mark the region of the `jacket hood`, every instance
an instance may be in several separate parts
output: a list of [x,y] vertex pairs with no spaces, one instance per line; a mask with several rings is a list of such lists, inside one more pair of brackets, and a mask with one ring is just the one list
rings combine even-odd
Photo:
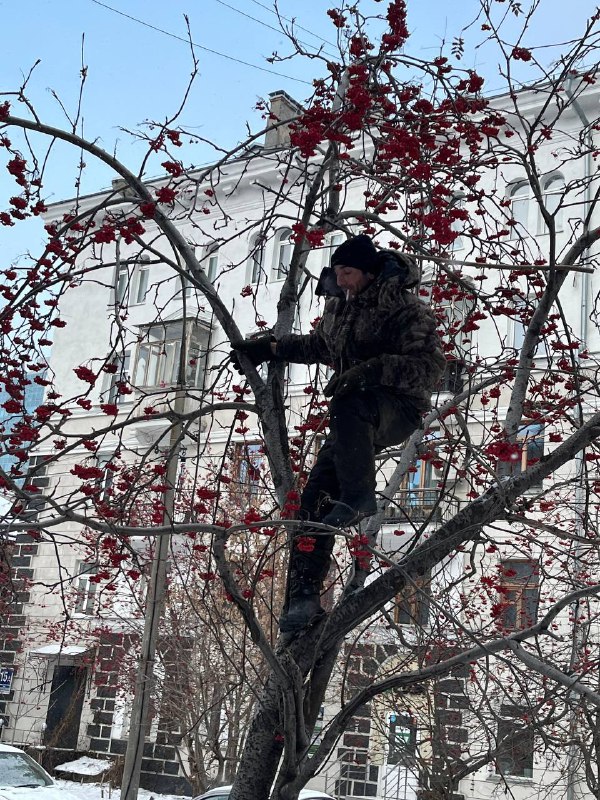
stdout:
[[420,270],[417,261],[409,255],[392,250],[387,249],[380,251],[379,257],[381,261],[381,270],[377,281],[384,281],[396,276],[402,279],[402,287],[406,289],[412,288],[418,284],[420,279]]

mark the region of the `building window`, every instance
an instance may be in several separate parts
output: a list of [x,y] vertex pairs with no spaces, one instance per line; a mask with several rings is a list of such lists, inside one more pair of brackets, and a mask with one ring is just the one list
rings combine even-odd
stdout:
[[129,268],[127,264],[118,266],[116,285],[116,294],[115,299],[117,305],[126,305],[129,291]]
[[[521,350],[524,343],[526,333],[530,323],[534,307],[537,303],[536,298],[522,297],[516,296],[511,299],[512,312],[509,317],[510,322],[508,327],[509,341],[510,345],[517,351],[516,356]],[[539,349],[539,342],[533,353],[534,358],[537,354]]]
[[340,232],[335,232],[328,235],[327,245],[328,245],[324,252],[325,252],[325,259],[324,266],[329,266],[334,252],[346,239],[344,234]]
[[180,372],[180,363],[182,359],[182,345],[185,349],[183,369],[183,378],[186,386],[197,387],[202,386],[209,334],[207,329],[194,322],[180,320],[147,327],[138,348],[134,378],[135,387],[165,387],[177,385]]
[[397,625],[407,625],[423,627],[427,624],[429,619],[430,603],[431,575],[429,571],[425,575],[418,577],[406,585],[402,593],[396,596],[394,611],[394,620]]
[[513,298],[512,303],[514,310],[511,316],[511,332],[512,346],[515,350],[520,351],[522,347],[527,327],[523,319],[526,314],[528,306],[527,302],[521,298]]
[[511,203],[511,216],[515,223],[511,229],[511,238],[517,238],[525,234],[527,230],[529,205],[529,185],[525,182],[519,182],[512,185],[509,190],[509,196]]
[[219,257],[217,252],[213,252],[208,256],[207,263],[207,276],[210,281],[213,282],[217,276],[217,272]]
[[535,562],[528,560],[503,560],[499,567],[499,602],[496,608],[497,616],[504,630],[519,630],[531,627],[537,622],[540,589],[539,580],[539,568]]
[[386,519],[391,520],[413,522],[422,522],[428,519],[436,512],[433,521],[439,521],[440,517],[437,513],[439,509],[438,503],[439,495],[438,482],[431,459],[423,460],[419,459],[405,477],[400,488],[386,510]]
[[97,564],[91,564],[85,561],[78,561],[76,565],[76,572],[74,584],[76,595],[74,612],[88,616],[93,615],[95,608],[96,595],[98,586],[97,582],[90,580],[96,575],[97,569]]
[[[429,277],[421,286],[419,290],[419,299],[431,305],[436,319],[438,333],[443,341],[447,360],[454,362],[456,369],[454,376],[457,380],[465,365],[469,360],[469,355],[471,347],[471,334],[465,331],[465,327],[469,330],[473,314],[477,312],[476,294],[461,290],[451,299],[445,299],[441,301],[432,298],[432,284]],[[446,391],[442,387],[440,391]]]
[[309,755],[313,755],[316,751],[322,739],[324,724],[324,712],[325,708],[321,704],[313,732],[311,743],[309,747]]
[[148,289],[149,277],[149,260],[148,256],[142,256],[139,260],[123,262],[118,266],[115,287],[115,300],[117,304],[121,306],[134,305],[139,305],[145,302]]
[[465,238],[461,235],[465,226],[465,218],[469,219],[464,209],[465,201],[465,195],[455,195],[452,202],[450,211],[456,210],[456,216],[452,215],[451,229],[453,232],[458,234],[452,243],[452,250],[457,251],[463,249],[465,246]]
[[527,723],[526,717],[522,709],[511,706],[503,705],[500,712],[501,716],[498,721],[497,743],[498,751],[496,762],[496,772],[502,775],[529,778],[533,776],[534,731]]
[[248,262],[248,273],[250,283],[255,284],[259,282],[263,272],[264,262],[265,237],[261,234],[257,234],[251,240],[249,257]]
[[145,303],[148,286],[149,272],[149,267],[147,263],[142,262],[137,264],[134,273],[134,282],[133,286],[134,290],[132,300],[130,304],[136,305]]
[[131,351],[128,349],[118,356],[114,357],[110,363],[116,367],[116,371],[107,373],[105,387],[102,394],[103,401],[112,404],[120,404],[127,401],[133,393],[130,383]]
[[112,487],[115,475],[115,468],[109,468],[109,465],[113,465],[115,457],[114,453],[107,453],[105,454],[98,454],[96,458],[96,466],[102,470],[103,476],[97,480],[97,484],[101,491],[101,498],[105,499],[110,492]]
[[[544,429],[542,425],[538,424],[529,424],[520,429],[517,436],[517,440],[520,444],[521,448],[516,460],[511,465],[511,474],[514,476],[519,476],[536,463],[540,461],[544,454]],[[543,479],[540,479],[530,487],[529,491],[541,489],[543,484]]]
[[416,721],[409,714],[393,712],[389,715],[388,740],[388,754],[387,763],[391,765],[404,764],[413,764],[416,751],[417,739],[417,730]]
[[239,443],[234,446],[233,464],[235,479],[235,487],[240,500],[250,503],[259,499],[260,492],[263,485],[262,471],[265,461],[265,457],[262,445],[257,443]]
[[463,375],[465,366],[464,362],[460,359],[448,357],[446,363],[445,370],[440,382],[439,388],[439,392],[454,394],[461,392],[464,386],[464,382]]
[[44,509],[46,504],[44,497],[44,490],[48,488],[49,484],[49,478],[47,474],[48,469],[44,456],[30,456],[27,474],[23,485],[24,490],[31,493],[25,504],[20,516],[30,521],[37,520],[39,516]]
[[293,248],[293,244],[291,240],[292,230],[285,228],[278,231],[275,238],[273,280],[283,280],[287,275],[290,265]]
[[[215,243],[209,245],[196,248],[196,255],[201,264],[201,268],[211,282],[213,282],[217,276],[217,272],[219,260],[218,248]],[[188,280],[186,283],[186,294],[189,296],[193,287]]]
[[[554,216],[555,231],[560,233],[563,229],[563,208],[561,204],[564,195],[565,183],[563,176],[559,174],[553,174],[545,179],[542,185],[544,207],[545,207],[548,213]],[[545,220],[540,212],[538,219],[538,233],[543,234],[548,232]]]

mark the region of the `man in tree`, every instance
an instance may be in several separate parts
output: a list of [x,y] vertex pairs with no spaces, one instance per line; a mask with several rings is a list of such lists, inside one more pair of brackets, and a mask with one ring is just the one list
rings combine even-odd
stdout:
[[[419,426],[422,412],[430,408],[432,393],[444,371],[445,361],[436,332],[435,318],[430,308],[408,291],[418,283],[418,269],[413,259],[390,250],[378,251],[369,236],[359,235],[340,245],[333,254],[330,267],[324,270],[316,292],[329,295],[324,313],[315,330],[306,335],[263,336],[238,344],[233,354],[234,365],[239,366],[237,353],[245,354],[255,366],[272,358],[297,363],[323,363],[335,368],[334,376],[323,391],[330,397],[330,432],[320,450],[301,497],[299,516],[308,523],[318,522],[337,528],[346,527],[377,512],[375,455],[384,448],[401,443]],[[291,559],[289,598],[279,623],[283,633],[297,633],[323,612],[319,600],[322,584],[328,572],[335,536],[306,528],[315,542],[307,546],[305,537],[296,537]]]

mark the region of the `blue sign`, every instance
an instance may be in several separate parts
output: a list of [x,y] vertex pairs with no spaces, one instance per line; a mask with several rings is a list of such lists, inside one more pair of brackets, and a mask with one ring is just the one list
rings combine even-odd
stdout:
[[8,667],[0,667],[0,695],[5,694],[9,694],[11,690],[12,682],[14,674],[14,668]]

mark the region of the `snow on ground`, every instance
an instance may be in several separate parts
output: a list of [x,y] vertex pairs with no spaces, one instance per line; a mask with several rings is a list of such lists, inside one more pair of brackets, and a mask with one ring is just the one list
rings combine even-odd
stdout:
[[[94,783],[82,783],[61,779],[57,779],[57,783],[61,788],[68,789],[70,793],[79,800],[120,800],[120,789],[116,788],[111,789],[108,784]],[[189,800],[179,795],[171,795],[161,794],[151,791],[140,789],[138,795],[138,800]]]

